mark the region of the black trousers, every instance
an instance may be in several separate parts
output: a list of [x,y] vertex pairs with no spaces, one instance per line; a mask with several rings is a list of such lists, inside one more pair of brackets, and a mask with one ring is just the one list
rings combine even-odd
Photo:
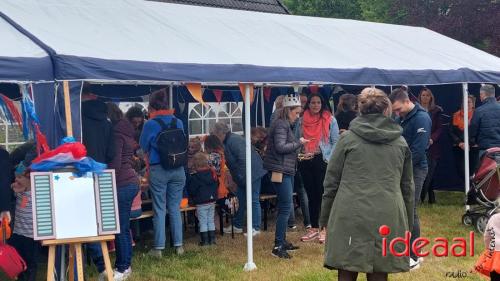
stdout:
[[40,243],[31,238],[16,234],[12,234],[11,238],[8,240],[8,244],[14,247],[26,263],[28,269],[19,275],[18,280],[23,281],[36,281],[37,267],[38,257],[40,250]]
[[324,191],[323,183],[325,176],[327,164],[323,159],[322,155],[318,154],[313,158],[309,160],[299,161],[299,170],[301,174],[305,190],[306,190],[308,200],[310,220],[312,228],[319,228],[319,218],[322,200],[323,191]]
[[438,161],[437,159],[432,159],[429,154],[427,157],[428,165],[428,173],[423,185],[420,199],[421,199],[422,203],[424,202],[427,195],[428,195],[429,204],[430,203],[435,203],[435,196],[432,184],[433,177],[437,167]]
[[[461,179],[464,179],[465,170],[464,159],[464,150],[458,147],[454,147],[453,149],[455,164],[456,168]],[[471,148],[469,151],[469,174],[471,177],[478,167],[479,163],[479,152],[477,148]]]

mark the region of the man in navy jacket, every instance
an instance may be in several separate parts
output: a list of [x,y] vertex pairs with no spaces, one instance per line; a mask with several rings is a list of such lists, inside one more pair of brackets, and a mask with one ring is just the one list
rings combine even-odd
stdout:
[[484,154],[485,150],[494,147],[500,147],[500,105],[495,98],[495,88],[491,85],[485,84],[480,89],[480,97],[482,105],[476,109],[470,123],[470,135],[471,143],[475,143],[479,146],[480,156]]
[[[416,207],[420,199],[420,195],[428,170],[428,166],[426,152],[429,147],[432,123],[431,119],[427,111],[418,104],[414,104],[409,98],[408,94],[404,88],[398,88],[391,93],[390,98],[392,105],[393,112],[399,116],[397,120],[403,128],[403,135],[412,153],[413,173],[415,188],[414,223],[411,235],[411,243],[420,236],[420,229],[418,216]],[[419,267],[419,260],[415,253],[411,251],[410,268],[415,269]]]

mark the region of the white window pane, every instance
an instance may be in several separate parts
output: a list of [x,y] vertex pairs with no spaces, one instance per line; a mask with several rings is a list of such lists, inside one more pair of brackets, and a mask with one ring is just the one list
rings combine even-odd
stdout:
[[240,118],[233,118],[231,119],[232,127],[232,131],[235,132],[242,132],[243,130],[243,126],[242,119]]
[[203,133],[202,126],[202,120],[190,120],[189,123],[189,133],[190,135],[197,134],[201,134]]

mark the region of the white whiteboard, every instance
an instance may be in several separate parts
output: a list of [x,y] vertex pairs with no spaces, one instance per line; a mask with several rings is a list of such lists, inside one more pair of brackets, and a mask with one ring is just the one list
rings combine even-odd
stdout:
[[87,237],[98,236],[98,229],[96,219],[96,211],[94,185],[94,179],[92,173],[88,173],[82,177],[77,177],[69,172],[52,173],[55,219],[56,239]]

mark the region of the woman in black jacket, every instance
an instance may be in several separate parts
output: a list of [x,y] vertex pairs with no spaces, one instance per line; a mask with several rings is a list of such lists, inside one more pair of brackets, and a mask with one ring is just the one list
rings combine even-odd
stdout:
[[339,128],[341,134],[349,129],[350,122],[357,117],[358,113],[357,106],[357,98],[355,95],[346,93],[341,96],[339,102],[337,110],[335,117],[337,120]]
[[268,141],[266,153],[264,159],[264,169],[272,172],[272,180],[276,185],[276,190],[278,202],[278,212],[275,236],[275,245],[272,251],[272,255],[281,258],[287,259],[291,258],[287,251],[291,251],[299,248],[286,241],[286,235],[287,223],[291,210],[293,194],[293,182],[296,168],[298,152],[302,145],[309,141],[303,138],[297,141],[291,128],[291,124],[295,122],[299,116],[301,111],[301,106],[299,97],[295,96],[286,96],[284,99],[284,108],[279,113],[277,117],[272,123],[268,137]]

